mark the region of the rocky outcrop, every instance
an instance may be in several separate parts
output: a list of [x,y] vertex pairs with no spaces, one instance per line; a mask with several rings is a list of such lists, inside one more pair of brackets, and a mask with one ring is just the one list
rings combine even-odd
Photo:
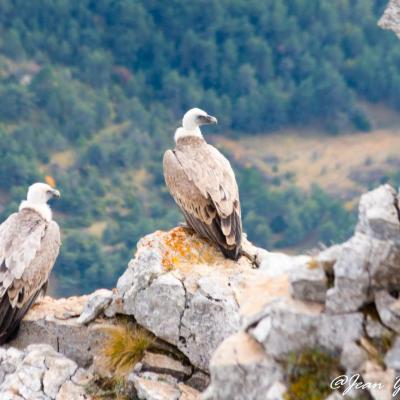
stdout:
[[400,0],[390,0],[387,6],[383,15],[380,19],[378,23],[379,26],[384,29],[388,29],[394,31],[399,38],[400,38]]
[[270,301],[282,296],[289,296],[288,272],[301,267],[305,269],[312,258],[307,256],[291,257],[277,253],[271,253],[255,248],[248,244],[249,252],[258,254],[261,268],[255,269],[250,261],[243,256],[238,262],[225,259],[218,249],[198,237],[193,231],[180,227],[168,232],[157,232],[147,236],[139,242],[135,259],[131,261],[126,271],[119,280],[117,285],[118,293],[114,298],[114,302],[122,303],[122,313],[133,316],[138,323],[159,337],[174,345],[188,357],[192,364],[203,370],[207,371],[212,354],[223,340],[239,330],[246,323],[251,323]]
[[28,346],[25,350],[21,351],[14,348],[0,348],[0,399],[5,400],[88,400],[91,398],[86,394],[85,387],[92,379],[92,375],[87,371],[81,368],[73,361],[69,359],[62,354],[57,352],[49,345],[38,344]]
[[83,296],[56,300],[49,297],[42,298],[36,305],[34,305],[22,322],[17,337],[9,344],[18,349],[23,349],[32,344],[46,344],[51,346],[54,350],[59,352],[77,363],[80,367],[87,367],[91,365],[97,348],[104,338],[104,333],[102,329],[103,323],[94,323],[88,326],[79,322],[79,317],[83,313],[85,305],[91,301],[91,296]]
[[39,374],[42,387],[35,398],[60,398],[60,391],[70,390],[70,399],[81,398],[81,385],[74,381],[73,365],[82,373],[104,376],[97,353],[104,339],[104,324],[115,324],[121,314],[150,331],[162,342],[162,352],[147,351],[141,361],[125,376],[134,395],[141,399],[191,399],[200,398],[208,400],[239,399],[283,399],[286,391],[291,389],[288,380],[287,359],[308,349],[319,349],[336,358],[342,372],[359,373],[364,379],[378,377],[389,383],[398,369],[400,318],[399,298],[400,282],[400,225],[397,193],[387,184],[361,197],[359,211],[359,220],[353,237],[344,243],[309,255],[293,256],[258,249],[245,241],[246,252],[256,256],[259,264],[257,269],[246,256],[235,262],[224,258],[218,250],[186,228],[180,227],[167,232],[158,231],[143,238],[138,244],[136,254],[113,291],[101,290],[87,296],[56,300],[45,298],[32,308],[23,322],[18,336],[11,345],[20,349],[3,350],[15,355],[14,367],[3,373],[3,391],[12,390],[7,386],[25,373],[26,359],[35,348],[31,343],[45,343],[43,350],[50,358],[65,357],[59,363],[69,365],[60,377],[55,389],[45,392],[44,375],[50,376],[51,362],[47,363],[43,373],[27,368],[33,374]]
[[[397,370],[400,366],[397,360],[399,353],[399,339],[392,341],[399,329],[400,249],[400,222],[398,210],[398,194],[387,184],[361,197],[359,211],[359,219],[354,236],[342,245],[325,250],[294,270],[289,268],[289,280],[286,272],[271,280],[276,292],[266,291],[259,296],[269,299],[250,320],[242,320],[242,330],[224,341],[215,352],[210,365],[211,385],[203,395],[203,399],[212,400],[233,398],[243,399],[264,398],[272,388],[282,387],[282,375],[252,372],[257,377],[258,387],[263,387],[264,397],[258,395],[255,388],[234,398],[239,387],[248,387],[247,370],[265,362],[270,366],[275,364],[277,372],[290,352],[297,354],[305,349],[318,348],[340,358],[343,372],[351,376],[358,373],[364,378],[377,382],[382,381],[386,389],[380,391],[373,387],[364,389],[375,399],[389,399]],[[255,365],[243,367],[237,357],[249,347],[248,338],[252,338],[254,347],[258,349]],[[328,289],[328,283],[333,275],[333,286]],[[242,371],[241,375],[233,373],[236,369]],[[269,381],[266,375],[275,377]],[[362,395],[355,390],[354,396]],[[384,342],[388,348],[382,349]],[[386,365],[382,366],[383,357]]]

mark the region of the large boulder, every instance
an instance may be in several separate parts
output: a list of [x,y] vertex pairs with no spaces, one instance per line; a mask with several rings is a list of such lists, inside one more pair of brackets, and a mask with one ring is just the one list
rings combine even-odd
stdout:
[[54,299],[50,297],[46,297],[37,302],[30,310],[22,321],[18,334],[14,340],[10,342],[10,345],[19,349],[23,349],[32,344],[46,344],[51,346],[54,350],[58,351],[77,363],[80,367],[87,367],[91,365],[93,361],[93,357],[97,349],[104,337],[104,333],[102,329],[103,323],[93,323],[90,325],[85,325],[79,322],[78,318],[84,309],[85,304],[90,300],[91,296],[82,296],[78,297],[72,297],[65,299]]
[[398,196],[392,187],[388,185],[384,185],[361,196],[359,208],[359,217],[355,235],[344,244],[336,262],[334,266],[334,286],[327,293],[326,306],[328,311],[332,313],[342,313],[358,311],[364,304],[373,302],[374,292],[381,290],[400,290],[400,224],[398,204]]
[[246,244],[252,253],[257,253],[262,267],[255,269],[249,258],[241,257],[237,262],[224,258],[218,249],[186,228],[180,227],[167,232],[159,231],[145,237],[138,243],[136,256],[129,264],[128,268],[118,282],[118,293],[110,307],[116,302],[121,302],[123,313],[134,316],[137,322],[156,335],[174,345],[186,355],[194,365],[204,370],[208,370],[209,362],[214,351],[223,340],[239,330],[243,324],[256,319],[257,315],[270,300],[288,292],[288,272],[310,261],[310,257],[290,257],[283,254],[266,252]]
[[272,357],[268,355],[260,344],[250,336],[245,333],[236,333],[226,340],[223,343],[214,354],[211,361],[210,367],[212,383],[202,397],[203,400],[229,400],[233,399],[242,400],[250,399],[255,400],[264,400],[269,399],[274,400],[268,394],[273,386],[275,384],[283,379],[283,372],[281,367]]

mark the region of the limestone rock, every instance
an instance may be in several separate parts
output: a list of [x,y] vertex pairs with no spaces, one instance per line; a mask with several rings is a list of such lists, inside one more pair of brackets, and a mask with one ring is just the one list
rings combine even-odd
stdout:
[[342,253],[343,249],[343,244],[337,244],[332,246],[321,251],[312,258],[318,265],[322,267],[327,274],[332,275],[333,273],[333,267],[336,262]]
[[280,381],[278,381],[273,383],[266,394],[266,400],[285,400],[285,394],[287,390],[287,387]]
[[332,352],[337,351],[341,351],[345,343],[359,339],[363,333],[363,317],[361,313],[356,313],[341,315],[331,315],[322,313],[322,306],[316,303],[306,303],[287,298],[273,303],[265,309],[265,316],[256,324],[250,327],[247,331],[260,343],[262,343],[267,352],[274,357],[278,359],[282,359],[289,353],[295,351],[300,351],[305,348],[312,348],[320,346]]
[[[2,359],[1,368],[6,364],[14,366],[11,368],[7,368],[3,378],[0,382],[0,399],[20,400],[18,398],[33,400],[90,400],[90,396],[85,393],[84,383],[92,379],[91,373],[78,368],[76,363],[57,352],[50,345],[36,344],[28,346],[24,351],[19,351],[13,348],[9,348],[5,351],[0,352]],[[81,380],[84,375],[86,380]]]
[[378,24],[381,28],[391,30],[400,38],[400,4],[399,0],[390,0],[387,6],[383,15],[379,21]]
[[335,279],[333,288],[329,289],[327,293],[326,306],[328,312],[335,313],[340,313],[357,311],[363,304],[370,300],[371,295],[370,290],[370,279],[368,270],[370,251],[371,253],[371,240],[365,235],[361,234],[357,234],[343,245],[343,250],[334,266]]
[[104,289],[98,289],[88,297],[88,299],[77,321],[77,322],[82,324],[86,324],[96,319],[97,316],[101,314],[110,303],[111,303],[113,294],[112,291]]
[[327,287],[327,278],[323,269],[317,262],[311,262],[307,265],[304,265],[292,271],[290,275],[291,291],[292,295],[295,299],[307,301],[314,301],[322,303],[325,303]]
[[364,234],[370,237],[385,241],[389,240],[400,245],[400,237],[399,233],[400,227],[400,223],[398,211],[396,207],[397,200],[397,194],[393,188],[387,184],[381,186],[376,189],[362,195],[359,204],[359,218],[356,231]]
[[142,400],[179,400],[180,392],[171,385],[163,382],[155,382],[144,379],[145,378],[135,377],[134,383],[138,398]]
[[352,373],[359,371],[362,366],[368,359],[368,353],[361,347],[354,342],[348,342],[344,344],[340,359],[340,363],[343,369]]
[[146,352],[141,362],[141,371],[149,371],[163,374],[167,374],[171,375],[176,378],[182,380],[190,376],[192,371],[192,367],[183,365],[181,362],[174,359],[165,355],[148,352]]
[[265,275],[271,277],[275,276],[279,276],[286,273],[291,273],[299,268],[308,264],[312,261],[312,257],[306,255],[292,256],[287,255],[283,253],[269,252],[263,249],[260,253],[260,263],[259,270],[264,272]]
[[389,368],[394,370],[398,372],[400,372],[400,337],[397,337],[392,347],[387,353],[385,356],[385,365]]
[[34,305],[22,321],[20,329],[17,336],[9,345],[20,349],[24,349],[31,344],[47,344],[74,361],[80,366],[87,367],[93,362],[93,353],[104,337],[104,333],[101,330],[101,324],[93,324],[86,326],[81,324],[77,321],[89,296],[82,296],[56,300],[49,297],[44,298]]
[[369,315],[368,314],[365,320],[365,330],[369,338],[374,339],[379,339],[385,336],[387,336],[387,337],[391,334],[389,330],[384,326],[380,323],[380,321],[374,318],[373,318]]
[[238,262],[226,259],[219,250],[187,229],[180,227],[167,232],[156,232],[143,238],[139,243],[135,259],[130,262],[128,268],[118,282],[117,292],[125,314],[133,315],[138,322],[157,336],[178,347],[189,359],[193,365],[206,371],[213,352],[224,339],[240,329],[243,323],[248,323],[257,317],[267,302],[283,293],[287,296],[289,289],[287,272],[311,260],[308,256],[291,257],[281,254],[260,252],[261,267],[257,271],[246,257],[241,257]]
[[196,389],[201,392],[205,390],[208,386],[210,382],[210,378],[208,374],[207,374],[202,371],[199,370],[194,372],[191,376],[186,382],[188,385]]
[[[362,369],[363,371],[362,375],[364,382],[372,383],[372,385],[368,386],[367,389],[374,400],[387,400],[392,399],[393,390],[393,386],[395,379],[395,371],[392,369],[384,369],[379,365],[375,362],[367,361],[364,365]],[[373,384],[375,383],[381,384],[379,386]]]
[[202,400],[230,400],[232,399],[243,400],[253,399],[251,400],[265,399],[266,393],[268,393],[273,384],[283,378],[283,374],[280,366],[270,357],[265,352],[260,344],[248,335],[244,333],[237,333],[224,341],[213,355],[210,366],[212,384],[208,388],[202,396]]
[[336,263],[334,267],[335,275],[334,287],[328,290],[326,305],[328,311],[332,313],[339,313],[356,311],[365,304],[373,301],[373,292],[382,289],[396,289],[400,288],[400,276],[399,272],[400,258],[400,247],[391,241],[384,241],[372,238],[360,233],[356,233],[350,240],[343,245],[344,250]]
[[378,291],[375,295],[375,302],[378,313],[382,322],[387,326],[395,331],[395,332],[400,333],[400,300],[393,297],[386,291]]
[[193,400],[197,398],[199,394],[196,390],[183,384],[172,381],[173,382],[168,382],[163,379],[162,375],[155,374],[144,376],[146,375],[139,376],[135,374],[131,374],[128,379],[133,381],[137,394],[138,398],[142,400]]

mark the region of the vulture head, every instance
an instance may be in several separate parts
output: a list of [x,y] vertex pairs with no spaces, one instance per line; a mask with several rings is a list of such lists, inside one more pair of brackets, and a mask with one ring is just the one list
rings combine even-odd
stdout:
[[46,204],[49,200],[54,198],[59,199],[60,197],[60,192],[49,185],[45,183],[35,183],[29,187],[27,197],[27,202],[34,204]]
[[185,114],[182,121],[182,127],[186,130],[193,130],[202,125],[211,124],[217,124],[217,119],[213,116],[208,115],[206,112],[198,108],[193,108],[188,111]]
[[186,112],[182,120],[182,127],[178,128],[175,133],[175,143],[181,138],[191,136],[202,137],[202,135],[199,127],[202,125],[211,124],[217,124],[217,119],[213,116],[208,115],[206,112],[198,108],[193,108]]

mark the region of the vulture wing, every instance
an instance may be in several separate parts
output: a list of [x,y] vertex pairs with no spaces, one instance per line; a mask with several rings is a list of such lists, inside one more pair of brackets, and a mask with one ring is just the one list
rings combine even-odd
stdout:
[[39,214],[32,210],[26,209],[11,215],[0,227],[0,344],[5,342],[17,328],[20,321],[41,292],[46,288],[48,278],[57,257],[61,243],[59,227],[55,221],[46,222]]
[[173,151],[169,150],[164,154],[164,174],[167,185],[173,197],[184,214],[189,225],[202,236],[216,242],[226,256],[234,259],[238,259],[241,243],[242,230],[240,204],[238,189],[234,173],[228,160],[216,149],[212,146],[205,143],[203,145],[194,147],[186,146],[178,148]]

